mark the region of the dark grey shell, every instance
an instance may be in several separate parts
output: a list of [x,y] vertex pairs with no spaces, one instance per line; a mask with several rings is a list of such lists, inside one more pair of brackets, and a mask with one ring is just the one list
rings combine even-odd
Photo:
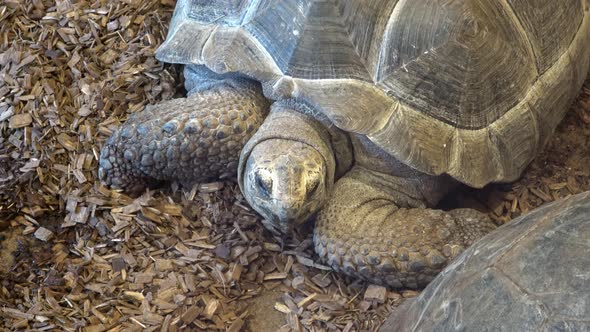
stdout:
[[157,57],[164,62],[205,65],[216,72],[238,72],[263,82],[266,96],[275,99],[296,97],[305,99],[327,115],[339,128],[367,136],[380,147],[407,164],[429,174],[446,173],[471,186],[482,186],[492,181],[514,180],[543,145],[563,116],[585,79],[590,59],[590,29],[589,0],[321,0],[179,0],[167,39],[157,52]]
[[406,302],[396,309],[384,325],[381,331],[584,331],[590,331],[590,191],[542,207],[499,228],[473,245],[437,276],[419,297]]

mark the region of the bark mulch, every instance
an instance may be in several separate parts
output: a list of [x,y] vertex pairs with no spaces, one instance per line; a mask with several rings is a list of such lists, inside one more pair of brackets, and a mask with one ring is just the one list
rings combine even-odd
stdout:
[[[157,331],[237,331],[250,330],[254,323],[255,299],[274,290],[284,294],[267,310],[285,314],[277,329],[281,331],[374,331],[393,308],[419,292],[411,291],[396,292],[336,275],[314,257],[310,236],[302,236],[282,241],[265,231],[255,213],[249,208],[233,181],[195,185],[191,191],[183,191],[175,184],[134,198],[101,186],[97,179],[97,161],[102,143],[128,115],[141,110],[145,105],[172,98],[181,91],[180,67],[160,64],[152,55],[164,39],[175,2],[166,0],[112,0],[82,1],[0,0],[0,328],[6,330]],[[544,153],[530,166],[522,180],[510,185],[493,185],[479,191],[463,190],[446,203],[481,207],[501,223],[548,201],[590,189],[590,84],[584,91]]]

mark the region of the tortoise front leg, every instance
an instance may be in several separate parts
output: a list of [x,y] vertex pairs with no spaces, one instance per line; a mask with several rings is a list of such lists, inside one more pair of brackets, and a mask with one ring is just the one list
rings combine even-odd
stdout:
[[114,132],[102,149],[100,158],[99,177],[106,185],[128,191],[137,191],[143,189],[147,182],[176,180],[186,183],[194,183],[227,176],[235,176],[240,152],[242,148],[262,123],[269,109],[269,101],[265,99],[258,83],[244,79],[227,77],[219,79],[205,79],[196,84],[191,80],[189,97],[162,102],[130,116],[120,129]]
[[439,210],[429,209],[419,189],[419,179],[396,177],[369,170],[360,166],[355,166],[350,172],[336,183],[332,196],[318,215],[314,236],[315,249],[319,256],[336,270],[350,275],[395,288],[421,288],[431,281],[452,259],[479,238],[495,228],[489,217],[475,210],[467,209],[460,209],[447,212]]

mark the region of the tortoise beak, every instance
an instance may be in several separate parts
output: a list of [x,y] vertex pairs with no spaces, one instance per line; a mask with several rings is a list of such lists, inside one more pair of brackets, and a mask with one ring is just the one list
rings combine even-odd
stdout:
[[302,223],[301,217],[302,209],[301,202],[293,199],[286,198],[282,200],[273,200],[272,203],[273,207],[267,216],[267,221],[275,226],[274,227],[282,233],[289,233],[293,230],[294,226]]
[[286,236],[290,235],[293,230],[294,226],[294,223],[287,221],[276,220],[272,220],[265,218],[262,221],[262,222],[266,229],[267,229],[272,233],[276,235],[285,236]]

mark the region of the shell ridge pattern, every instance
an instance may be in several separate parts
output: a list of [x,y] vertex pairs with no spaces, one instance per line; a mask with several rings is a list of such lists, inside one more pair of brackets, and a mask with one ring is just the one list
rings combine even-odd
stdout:
[[261,5],[262,0],[251,0],[250,4],[241,22],[240,21],[240,26],[242,26],[249,22],[254,18],[256,14],[259,14],[267,10],[267,7],[262,9],[260,8],[262,4]]
[[[359,50],[359,47],[355,44],[350,32],[349,30],[347,36],[347,37],[358,59],[359,59],[365,70],[369,75],[373,84],[377,83],[377,72],[376,68],[371,68],[370,64],[369,64],[368,60],[363,57]],[[344,20],[342,17],[340,18]]]
[[[299,78],[315,80],[350,78],[375,84],[379,63],[372,65],[371,47],[374,47],[375,39],[380,40],[382,24],[369,25],[369,30],[359,37],[358,27],[348,21],[350,14],[343,9],[347,4],[340,8],[335,1],[316,1],[288,0],[286,1],[273,1],[262,5],[258,2],[252,4],[244,18],[241,28],[264,46],[284,75]],[[374,3],[360,19],[374,20],[383,18],[384,14],[380,12]],[[397,7],[397,0],[386,12]],[[331,38],[326,38],[317,31],[323,31]],[[380,53],[384,52],[384,46],[379,42]],[[280,46],[276,44],[280,41],[284,42]],[[314,51],[317,56],[310,56]]]
[[[546,311],[550,312],[544,303],[533,294],[527,291],[519,284],[507,276],[508,275],[496,265],[503,257],[514,249],[516,244],[543,225],[538,221],[535,225],[514,239],[509,243],[502,246],[496,251],[487,256],[493,259],[480,270],[474,271],[465,274],[460,277],[466,280],[471,279],[473,276],[478,275],[481,270],[488,269],[496,270],[501,276],[505,277],[521,292],[537,299]],[[448,273],[456,273],[460,265],[464,265],[466,261],[476,252],[476,248],[472,247],[467,250],[447,266],[441,273],[441,275],[445,275]],[[423,318],[432,302],[430,300],[422,306],[421,313],[414,326],[411,331],[416,331],[420,322],[424,322]],[[444,283],[439,282],[433,291],[429,293],[429,298],[434,299],[438,297],[436,295]],[[550,204],[537,212],[540,216],[547,208],[551,208],[554,204]],[[557,211],[544,217],[551,219],[560,212]],[[490,236],[487,236],[482,239],[482,242],[486,242],[485,239]],[[502,252],[498,255],[495,253]],[[524,220],[520,220],[519,223],[523,221]]]
[[[375,79],[375,83],[380,84],[392,71],[391,67],[386,64],[387,56],[386,54],[390,52],[392,47],[391,42],[392,42],[391,38],[385,38],[385,41],[380,46],[378,61],[378,65],[376,66],[374,75]],[[408,0],[399,0],[396,4],[389,18],[385,28],[385,33],[388,35],[394,31],[394,25],[402,14],[402,10],[405,6]],[[401,67],[407,72],[407,66],[419,60],[422,56],[436,51],[440,45],[435,45],[416,57],[409,61],[402,63]],[[439,38],[440,43],[444,42],[444,38]],[[395,56],[399,59],[399,53]],[[385,87],[381,86],[385,91]]]
[[[259,7],[258,6],[256,11],[252,11],[248,20],[243,23],[242,28],[250,35],[251,39],[255,40],[263,47],[270,58],[280,70],[283,75],[287,72],[289,61],[293,56],[297,49],[302,36],[295,34],[294,31],[299,31],[306,23],[312,2],[299,0],[276,0]],[[273,49],[274,43],[279,42],[272,39],[278,33],[281,43],[280,49]],[[265,24],[271,24],[275,29],[269,32],[265,30]],[[291,25],[284,22],[289,18],[291,21]],[[291,16],[288,17],[288,11],[292,11]],[[287,28],[293,28],[293,31],[287,31]]]
[[[403,6],[399,5],[402,4],[408,0],[401,0],[397,2],[397,3],[394,10],[394,13],[399,12],[399,8]],[[383,53],[386,48],[384,43],[383,42],[381,49],[379,57],[381,63],[384,56]],[[389,26],[396,15],[391,15],[391,17],[388,23]],[[260,2],[260,0],[256,0],[252,3],[258,5]],[[254,6],[249,7],[249,8],[248,12],[252,11],[253,13],[254,9],[249,9],[257,6],[252,5]],[[268,8],[263,8],[259,11],[264,12],[268,10]],[[258,38],[257,37],[253,35],[253,40],[258,40]],[[418,58],[411,60],[417,62]],[[399,100],[395,100],[398,102],[406,104]],[[465,129],[473,129],[471,128],[462,128]],[[562,56],[564,56],[566,52],[563,53]],[[311,79],[309,80],[313,81],[316,79]],[[436,51],[436,48],[434,48],[433,51]],[[512,7],[508,5],[508,7],[512,8]],[[357,50],[356,46],[354,49]],[[366,63],[362,63],[365,64],[366,66]],[[504,0],[505,3],[506,0]],[[256,13],[259,14],[261,13]],[[526,38],[529,39],[531,38]]]
[[[229,26],[241,26],[246,15],[252,7],[253,3],[245,0],[218,0],[213,3],[209,0],[191,0],[189,3],[187,16],[202,23],[210,25],[217,24],[223,24]],[[247,5],[246,11],[244,9],[245,5]],[[259,0],[253,0],[257,2]]]
[[[540,326],[544,326],[548,322],[551,315],[552,311],[544,302],[541,298],[527,290],[514,280],[509,274],[504,272],[499,266],[493,266],[489,269],[495,270],[498,275],[506,281],[513,285],[518,291],[524,295],[533,299],[534,301],[529,302],[529,304],[533,304],[535,308],[538,308],[538,312],[540,317],[542,317],[542,322],[539,323]],[[526,301],[526,297],[521,297],[521,301]]]
[[216,32],[219,28],[219,26],[213,26],[211,30],[208,31],[208,35],[203,43],[203,47],[201,47],[198,58],[199,63],[204,63],[206,62],[204,53],[210,44],[212,39]]
[[[374,75],[376,84],[381,82],[383,74],[381,68],[384,67],[385,59],[385,53],[388,49],[389,44],[384,42],[380,46],[377,65],[375,67],[375,71]],[[388,32],[392,30],[391,27],[393,24],[393,19],[399,15],[400,8],[402,8],[401,4],[407,0],[399,0],[396,4],[385,27],[385,31]]]
[[[363,32],[352,30],[355,35],[346,32],[347,44],[354,46],[354,51],[347,48],[339,49],[340,53],[352,59],[370,59],[370,65],[375,63],[395,65],[395,57],[405,56],[408,60],[415,56],[420,58],[429,56],[412,51],[412,47],[403,43],[405,33],[419,42],[415,45],[436,53],[436,58],[412,62],[413,72],[423,67],[422,75],[428,75],[429,66],[448,53],[468,51],[468,47],[453,45],[451,50],[437,49],[435,43],[443,43],[446,28],[458,28],[459,33],[467,34],[467,39],[475,47],[484,47],[480,39],[468,34],[477,32],[477,21],[482,18],[484,25],[490,25],[499,36],[485,45],[500,46],[505,40],[505,36],[512,33],[527,41],[513,42],[520,48],[513,54],[521,54],[530,67],[526,76],[536,80],[525,84],[525,80],[514,83],[522,88],[524,94],[515,100],[521,101],[515,106],[504,110],[504,106],[509,107],[513,100],[504,100],[502,109],[479,118],[486,123],[484,127],[475,128],[476,120],[470,120],[469,114],[462,113],[466,125],[445,122],[435,115],[425,113],[411,101],[396,97],[383,88],[381,83],[374,84],[355,77],[347,77],[351,73],[366,72],[367,61],[360,62],[356,70],[345,61],[339,63],[344,66],[338,71],[328,68],[334,51],[339,50],[328,47],[318,50],[328,60],[315,64],[320,69],[303,71],[303,75],[289,77],[285,72],[285,66],[277,56],[280,49],[275,50],[276,40],[283,34],[274,30],[277,23],[275,7],[279,7],[290,26],[293,15],[314,15],[313,11],[295,12],[293,8],[310,9],[307,4],[316,2],[301,0],[250,0],[233,0],[229,2],[242,4],[244,18],[242,27],[229,27],[222,22],[208,25],[182,15],[180,10],[176,20],[185,22],[183,29],[171,34],[169,43],[163,47],[168,53],[163,55],[161,60],[173,59],[190,62],[191,58],[200,57],[199,63],[208,65],[228,63],[226,70],[242,72],[270,87],[273,99],[282,99],[286,97],[294,97],[306,100],[320,111],[327,115],[336,126],[346,131],[367,135],[376,144],[405,163],[424,172],[435,175],[446,173],[464,183],[478,187],[494,181],[510,181],[522,171],[522,166],[535,151],[529,153],[522,149],[514,152],[513,147],[517,146],[519,139],[531,140],[538,136],[543,140],[548,131],[541,132],[539,128],[552,127],[556,124],[549,111],[534,107],[536,123],[531,124],[527,135],[514,135],[515,120],[522,124],[521,118],[531,111],[527,105],[546,106],[549,102],[543,98],[542,92],[548,89],[563,89],[566,83],[562,75],[557,75],[564,67],[580,72],[589,64],[580,60],[588,51],[584,44],[588,39],[587,35],[590,30],[590,13],[581,14],[574,9],[567,11],[576,13],[576,21],[569,26],[578,26],[578,18],[583,17],[574,38],[561,41],[560,51],[542,50],[551,53],[552,58],[546,61],[550,67],[541,75],[536,74],[538,62],[530,60],[530,23],[526,20],[525,35],[521,37],[522,19],[512,20],[515,15],[519,17],[523,15],[522,0],[506,0],[494,4],[490,1],[449,1],[425,0],[418,2],[399,0],[391,2],[385,14],[380,14],[377,32]],[[421,38],[419,32],[398,32],[393,42],[386,36],[382,42],[375,42],[374,34],[391,33],[392,27],[407,22],[425,21],[424,26],[428,31]],[[502,89],[503,83],[511,78],[500,75],[498,84],[487,84],[485,76],[478,78],[472,73],[472,82],[482,88]],[[358,22],[362,22],[375,17],[372,6],[359,18],[350,18],[349,12],[344,12],[339,19],[345,18],[348,29]],[[270,44],[258,36],[252,25],[265,15],[266,33],[271,39]],[[501,25],[483,10],[487,7],[505,13],[502,22],[511,20],[510,26]],[[450,137],[448,133],[454,132],[455,142],[439,142],[429,139],[435,131],[444,132],[444,137]],[[409,85],[403,95],[420,82],[420,76],[398,69],[400,75],[406,74]],[[469,137],[469,149],[455,150],[451,149],[461,137]],[[184,53],[169,51],[175,46],[174,41],[189,43],[193,51],[185,47]],[[389,54],[385,51],[387,43],[396,47],[401,43],[405,49],[400,56],[395,50]],[[390,85],[394,93],[404,81],[395,77]],[[449,80],[460,91],[459,84],[466,85],[459,75]],[[184,31],[202,35],[191,40],[178,35]],[[248,54],[243,51],[250,52],[256,61],[246,61],[235,54]],[[495,125],[492,139],[480,129]],[[207,48],[202,47],[206,35],[213,26],[218,28],[207,39]],[[445,80],[452,74],[461,71],[459,66],[442,75]],[[368,2],[343,7],[346,11],[355,10]],[[428,7],[429,15],[416,12],[416,6]],[[484,166],[490,159],[495,162],[500,161],[499,168]],[[510,148],[499,151],[494,145],[500,141]],[[405,139],[411,132],[419,145]],[[360,96],[355,102],[346,99],[353,93]],[[413,20],[399,18],[400,13],[407,13]],[[274,86],[273,82],[285,77],[285,83]],[[488,65],[493,57],[482,60],[472,59]],[[473,106],[476,94],[467,102],[461,102]],[[465,171],[482,167],[486,171],[479,172]],[[481,151],[480,157],[473,158],[472,151]],[[323,2],[325,7],[333,6],[333,0]],[[340,33],[339,37],[343,40],[345,36],[337,27],[332,27]],[[425,97],[437,101],[436,94],[431,94]],[[545,16],[534,17],[533,23],[542,20]],[[436,26],[442,24],[446,25],[428,30],[429,24]],[[179,4],[189,5],[189,0],[182,0]],[[504,65],[518,63],[507,59]],[[348,105],[354,105],[354,109],[343,110]],[[336,73],[335,77],[323,75],[325,73]],[[302,29],[298,35],[299,41],[304,33]],[[458,115],[449,112],[451,120]],[[297,24],[305,24],[303,16]],[[306,38],[315,37],[314,30]],[[235,45],[228,42],[237,37]],[[510,166],[511,158],[518,160]],[[422,85],[420,89],[425,90],[429,85]],[[412,143],[415,148],[403,147]],[[552,5],[543,12],[551,12]],[[219,40],[224,43],[216,44],[213,40]],[[455,18],[466,20],[457,23]],[[342,85],[339,92],[335,85]],[[212,69],[224,70],[219,66]],[[561,50],[569,43],[569,48]],[[403,128],[405,122],[410,127]],[[534,145],[529,140],[526,145]],[[300,64],[303,69],[310,68]],[[432,81],[441,80],[440,76]],[[524,11],[528,16],[531,11]],[[415,12],[407,12],[408,8]],[[465,7],[464,2],[471,6]],[[475,25],[469,25],[474,20]],[[476,67],[472,72],[478,72]],[[445,89],[439,89],[442,94]],[[432,16],[433,20],[427,21]]]
[[[539,59],[540,55],[536,53],[535,49],[533,45],[533,37],[528,33],[524,27],[523,23],[519,16],[516,13],[516,11],[512,4],[507,0],[501,0],[502,5],[508,9],[507,12],[511,14],[514,22],[515,22],[518,29],[521,34],[527,37],[525,40],[526,42],[527,51],[531,56],[536,69],[537,75],[538,80],[541,74],[541,70],[538,59]],[[572,40],[572,41],[576,38],[573,38]]]
[[346,38],[355,54],[358,61],[363,67],[369,82],[375,84],[378,82],[379,68],[384,47],[383,42],[387,29],[387,24],[381,24],[384,18],[390,19],[397,6],[402,0],[371,0],[373,1],[355,2],[341,2],[337,8],[340,23],[346,33]]
[[[432,304],[432,300],[429,300],[422,306],[421,311],[419,316],[416,320],[413,327],[411,329],[412,332],[416,332],[421,321],[422,322],[424,318],[424,316],[427,310]],[[439,282],[438,282],[435,289],[433,290],[431,294],[430,299],[436,298],[436,294],[438,294],[443,284]]]
[[[540,222],[536,222],[534,226],[522,233],[511,241],[498,248],[497,250],[490,253],[487,257],[491,259],[486,265],[487,268],[492,268],[507,255],[518,246],[518,243],[529,236],[539,228],[542,226]],[[544,217],[546,218],[553,218],[558,213],[554,213]],[[526,221],[526,219],[521,219],[519,222],[520,223],[524,220]]]
[[362,81],[369,81],[373,84],[372,72],[366,58],[358,51],[363,45],[358,45],[353,38],[354,29],[359,27],[351,27],[347,23],[345,11],[339,9],[335,1],[314,1],[306,16],[306,21],[299,36],[297,47],[297,53],[291,59],[287,73],[291,75],[316,79],[352,77]]

